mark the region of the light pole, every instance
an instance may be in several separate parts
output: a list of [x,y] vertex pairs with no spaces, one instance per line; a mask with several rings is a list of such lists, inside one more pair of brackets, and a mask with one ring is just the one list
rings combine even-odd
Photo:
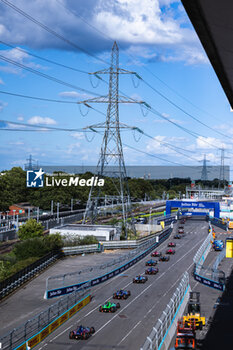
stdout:
[[59,202],[57,202],[57,223],[59,223]]
[[53,215],[53,204],[54,204],[52,199],[51,202],[51,215]]
[[150,211],[149,224],[149,236],[151,232],[151,217],[152,207],[150,207]]
[[16,221],[17,219],[16,224],[16,232],[18,232],[18,213],[16,217],[17,218]]
[[9,211],[6,211],[7,215],[7,226],[9,226],[9,214],[8,216]]
[[30,206],[28,209],[28,220],[30,220]]
[[37,207],[37,224],[39,221],[39,207]]
[[71,198],[71,212],[73,212],[73,198]]

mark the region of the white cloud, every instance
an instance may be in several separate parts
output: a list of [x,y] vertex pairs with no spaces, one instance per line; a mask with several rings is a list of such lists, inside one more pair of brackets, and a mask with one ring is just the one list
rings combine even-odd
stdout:
[[21,141],[14,141],[16,142],[11,142],[8,144],[19,146],[25,145],[25,143]]
[[66,153],[68,154],[72,154],[75,150],[78,151],[79,151],[81,147],[81,143],[79,142],[77,142],[69,145],[67,150]]
[[1,101],[0,102],[0,112],[2,112],[2,111],[8,104],[8,103]]
[[84,139],[84,133],[82,132],[75,132],[71,134],[72,137],[76,139],[80,140]]
[[[30,1],[20,0],[20,8],[31,14],[36,13],[38,20],[55,30],[59,29],[59,33],[74,42],[78,42],[79,46],[88,51],[100,54],[109,50],[112,41],[116,40],[125,49],[135,50],[134,60],[140,64],[140,57],[150,60],[185,60],[188,64],[205,63],[206,59],[203,55],[203,50],[186,14],[181,6],[174,8],[170,5],[178,0],[86,0],[82,2],[78,1],[50,0]],[[3,40],[20,45],[26,45],[30,47],[43,49],[47,47],[67,50],[67,44],[49,35],[42,29],[29,21],[25,21],[23,17],[14,11],[8,11],[5,5],[1,4],[0,9],[0,33]],[[10,55],[19,56],[17,59],[28,59],[13,51]],[[88,22],[84,23],[80,17],[75,16],[75,12]],[[90,27],[86,23],[91,23],[97,30]],[[176,52],[171,54],[171,49]],[[68,9],[65,9],[62,4]]]
[[17,118],[18,121],[23,121],[24,119],[24,117],[20,116],[18,117]]
[[48,117],[34,116],[35,117],[31,117],[28,121],[28,124],[35,125],[39,124],[50,125],[54,125],[58,123],[53,119]]
[[84,99],[90,98],[94,96],[92,96],[84,93],[80,93],[75,91],[67,91],[59,93],[59,96],[66,98],[79,99],[83,98]]
[[[1,55],[13,61],[31,68],[36,69],[43,68],[42,66],[31,61],[32,57],[25,52],[23,51],[19,51],[20,47],[17,47],[12,49],[6,50],[1,50]],[[12,64],[3,61],[5,65],[1,65],[0,68],[1,71],[4,71],[9,73],[18,74],[20,73],[22,69],[20,68],[12,67]]]
[[4,83],[2,79],[0,77],[0,85],[4,85]]
[[196,140],[196,148],[199,149],[215,149],[216,147],[219,148],[226,148],[224,149],[231,147],[225,143],[221,140],[213,137],[207,137],[199,136]]
[[23,167],[25,164],[25,159],[17,159],[19,160],[15,160],[9,163],[12,165],[15,166],[19,166]]

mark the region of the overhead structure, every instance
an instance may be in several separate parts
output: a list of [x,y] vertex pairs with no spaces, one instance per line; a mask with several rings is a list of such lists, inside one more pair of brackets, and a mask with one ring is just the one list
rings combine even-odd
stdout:
[[208,180],[208,176],[207,165],[206,154],[204,154],[203,163],[202,171],[201,175],[201,179],[202,181],[206,181]]
[[[119,95],[119,74],[135,74],[135,72],[131,72],[119,68],[119,50],[116,42],[114,42],[111,54],[111,64],[110,68],[98,72],[92,73],[98,77],[102,74],[109,74],[109,91],[108,95],[83,101],[86,105],[93,103],[108,103],[106,121],[105,123],[92,126],[92,128],[104,128],[104,135],[101,148],[100,157],[98,162],[96,174],[101,178],[108,176],[112,181],[115,187],[116,195],[119,199],[122,210],[122,214],[125,230],[125,234],[127,238],[127,216],[130,211],[131,213],[131,203],[129,190],[127,181],[127,177],[120,132],[120,128],[128,128],[128,126],[119,122],[119,103],[142,103],[129,98],[129,99]],[[98,207],[100,203],[100,199],[104,194],[101,187],[96,190],[93,186],[90,191],[88,200],[83,220],[84,224],[88,216],[91,218],[91,222],[95,223],[98,213]],[[115,166],[114,172],[110,166]]]
[[233,52],[232,43],[233,27],[232,23],[233,5],[233,1],[227,0],[181,0],[184,7],[193,25],[211,63],[219,80],[231,106],[233,109]]

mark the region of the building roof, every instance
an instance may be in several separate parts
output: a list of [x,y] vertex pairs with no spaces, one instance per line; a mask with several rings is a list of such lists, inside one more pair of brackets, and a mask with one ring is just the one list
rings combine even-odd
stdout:
[[233,109],[233,49],[232,45],[233,29],[232,19],[233,11],[233,1],[227,0],[181,0],[186,11],[193,25],[211,63],[219,80],[231,106]]

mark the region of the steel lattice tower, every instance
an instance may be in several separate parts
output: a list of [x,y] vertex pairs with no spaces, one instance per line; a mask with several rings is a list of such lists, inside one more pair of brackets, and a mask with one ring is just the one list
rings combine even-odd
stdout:
[[202,169],[201,178],[202,181],[206,181],[208,180],[207,171],[207,165],[206,154],[204,154],[203,165]]
[[[104,128],[104,135],[101,147],[100,157],[97,166],[96,174],[99,178],[110,177],[114,184],[117,193],[116,197],[120,199],[122,209],[122,213],[125,229],[126,225],[127,213],[131,211],[131,203],[129,190],[127,182],[127,175],[124,160],[122,144],[120,132],[120,128],[126,128],[127,126],[119,122],[119,103],[144,103],[132,100],[134,99],[127,99],[123,96],[119,96],[119,74],[136,74],[119,68],[119,50],[116,42],[114,42],[111,53],[111,66],[107,69],[93,73],[97,76],[100,74],[109,74],[109,91],[108,95],[99,98],[95,98],[83,101],[85,104],[94,103],[108,103],[106,122],[102,124],[95,125],[95,128]],[[101,189],[100,186],[96,192],[93,186],[90,191],[88,200],[83,220],[83,224],[89,215],[93,224],[96,221],[101,193]],[[116,166],[117,170],[111,170],[110,166]]]
[[224,187],[225,179],[225,166],[224,162],[226,158],[230,158],[225,156],[225,150],[224,147],[220,148],[221,154],[221,162],[220,166],[219,181],[219,188],[222,182]]

